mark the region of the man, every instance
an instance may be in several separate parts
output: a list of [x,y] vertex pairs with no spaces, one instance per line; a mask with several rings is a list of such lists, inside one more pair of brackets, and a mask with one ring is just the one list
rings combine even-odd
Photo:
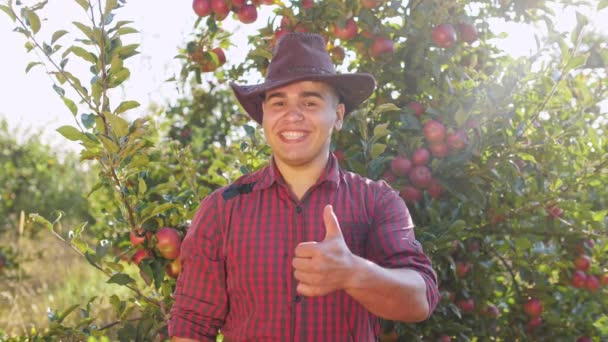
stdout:
[[379,333],[379,317],[406,322],[419,322],[429,317],[438,302],[436,276],[419,243],[415,240],[412,221],[403,200],[384,182],[375,182],[341,169],[330,151],[331,132],[341,129],[344,116],[369,97],[375,86],[375,80],[369,74],[336,74],[322,37],[314,34],[286,34],[278,43],[264,83],[253,86],[232,85],[237,98],[251,117],[263,126],[265,136],[272,151],[272,160],[269,166],[241,178],[229,187],[218,190],[204,199],[181,246],[182,272],[178,278],[169,326],[173,341],[215,341],[219,328],[227,341],[376,341]]

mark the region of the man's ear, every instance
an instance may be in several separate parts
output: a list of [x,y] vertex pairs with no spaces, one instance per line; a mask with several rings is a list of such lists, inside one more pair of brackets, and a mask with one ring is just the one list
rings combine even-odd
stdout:
[[341,130],[343,124],[345,113],[345,105],[342,103],[338,103],[336,107],[336,111],[337,119],[335,123],[334,128],[339,131],[340,130]]

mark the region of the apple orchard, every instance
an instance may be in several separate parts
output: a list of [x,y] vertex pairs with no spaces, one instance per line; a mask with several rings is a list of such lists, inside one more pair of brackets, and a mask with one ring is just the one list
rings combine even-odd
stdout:
[[[606,105],[600,102],[608,97],[606,36],[594,31],[584,14],[577,13],[571,32],[558,32],[555,27],[560,7],[586,6],[594,12],[608,6],[605,0],[587,6],[574,0],[393,1],[389,0],[198,0],[173,6],[191,6],[197,18],[187,42],[176,54],[182,65],[181,72],[169,80],[182,90],[183,98],[171,99],[161,108],[141,109],[135,100],[120,101],[116,88],[129,83],[129,58],[137,54],[138,45],[126,43],[138,32],[128,18],[121,18],[122,0],[95,1],[75,0],[90,22],[69,24],[42,40],[46,1],[32,6],[12,1],[0,6],[23,37],[28,50],[36,50],[43,59],[33,60],[28,69],[44,63],[53,81],[52,88],[66,105],[66,115],[74,115],[74,125],[57,129],[67,139],[81,142],[80,159],[96,170],[97,183],[87,190],[95,223],[78,224],[57,236],[106,276],[108,282],[129,288],[132,296],[99,298],[72,308],[54,308],[49,329],[33,333],[36,337],[85,339],[107,337],[113,340],[161,340],[167,337],[166,323],[180,266],[179,246],[202,197],[266,163],[269,153],[260,130],[238,106],[228,87],[229,80],[250,85],[264,76],[276,40],[288,31],[321,33],[338,70],[345,72],[370,72],[379,84],[371,98],[347,119],[342,130],[335,135],[332,149],[344,168],[374,179],[383,179],[400,192],[412,214],[418,237],[437,271],[442,299],[434,315],[424,323],[410,324],[382,321],[382,341],[608,341],[608,157]],[[548,33],[538,40],[538,52],[526,58],[513,58],[493,44],[502,37],[491,24],[497,20],[541,25]],[[226,51],[232,45],[233,33],[223,28],[228,20],[245,26],[262,19],[267,25],[248,32],[245,63],[235,64],[228,61]],[[115,309],[115,322],[101,322],[95,318],[95,306],[106,301]],[[54,231],[59,219],[30,213],[29,220]],[[273,10],[269,18],[258,18],[258,11],[267,5]],[[90,73],[77,74],[70,67],[83,64]],[[139,113],[139,119],[127,120],[129,113]]]

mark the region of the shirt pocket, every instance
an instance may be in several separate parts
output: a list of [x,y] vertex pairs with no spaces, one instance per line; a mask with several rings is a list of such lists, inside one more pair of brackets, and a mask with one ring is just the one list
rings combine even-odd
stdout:
[[345,241],[351,252],[357,255],[362,257],[366,257],[365,253],[366,249],[367,239],[368,233],[370,226],[369,224],[361,222],[341,222],[340,225]]

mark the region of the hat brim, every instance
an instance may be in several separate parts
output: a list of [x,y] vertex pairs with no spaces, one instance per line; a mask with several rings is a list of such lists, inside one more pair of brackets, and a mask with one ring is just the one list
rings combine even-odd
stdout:
[[319,81],[324,82],[332,86],[339,92],[341,99],[345,106],[345,114],[348,114],[368,98],[374,91],[376,84],[374,77],[370,74],[364,73],[353,73],[349,74],[309,75],[295,75],[292,77],[274,81],[270,80],[260,84],[242,86],[235,83],[230,84],[234,92],[237,99],[245,111],[257,122],[262,124],[263,112],[262,104],[264,100],[264,96],[267,91],[295,82],[302,81]]

